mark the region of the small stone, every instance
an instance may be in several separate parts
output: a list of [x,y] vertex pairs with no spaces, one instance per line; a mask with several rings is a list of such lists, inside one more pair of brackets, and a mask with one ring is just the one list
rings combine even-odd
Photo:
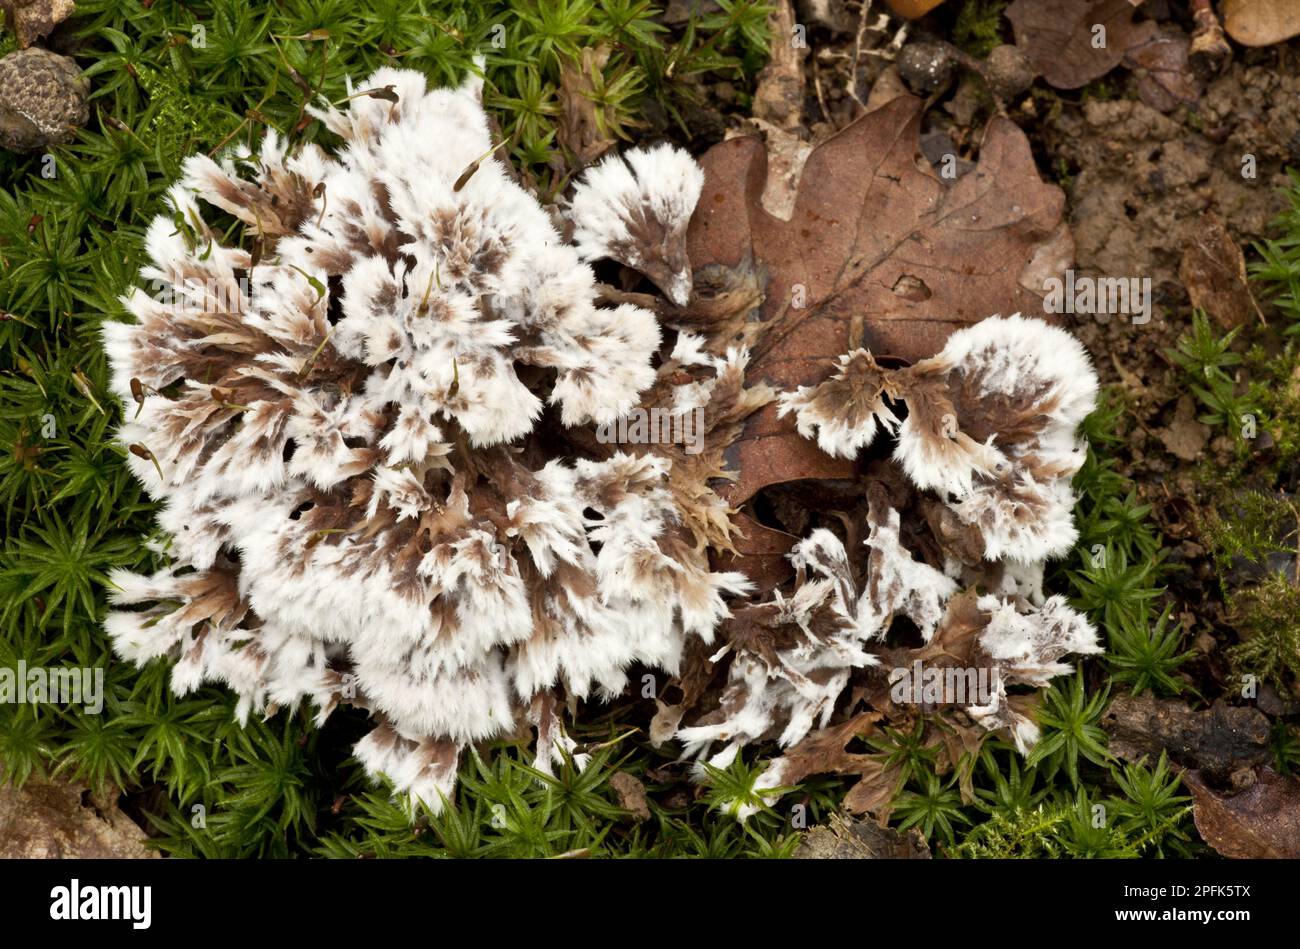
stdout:
[[896,63],[899,74],[907,85],[917,94],[926,95],[936,92],[947,85],[955,71],[955,63],[949,51],[942,45],[924,42],[917,42],[905,46],[899,54]]
[[27,49],[37,40],[48,36],[56,26],[75,11],[74,0],[0,0],[0,11],[4,11],[7,25],[15,34],[20,49]]
[[89,117],[88,100],[89,84],[73,60],[40,48],[32,48],[14,52],[0,60],[0,147],[19,152],[39,151],[51,145],[68,143],[74,139],[76,129],[85,125]]

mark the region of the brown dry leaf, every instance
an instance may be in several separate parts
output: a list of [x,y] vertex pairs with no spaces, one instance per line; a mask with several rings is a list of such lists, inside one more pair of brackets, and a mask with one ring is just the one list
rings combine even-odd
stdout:
[[977,801],[974,786],[974,770],[978,763],[983,745],[993,734],[983,727],[954,718],[939,718],[934,738],[930,745],[938,745],[939,753],[936,759],[936,771],[940,776],[952,770],[957,773],[959,790],[963,803],[968,805]]
[[[985,132],[977,168],[954,182],[943,181],[918,154],[922,101],[905,95],[862,117],[816,147],[808,157],[788,221],[772,215],[761,205],[769,167],[766,149],[758,137],[734,138],[710,149],[701,159],[706,181],[688,236],[689,255],[696,267],[762,261],[769,277],[761,310],[763,332],[754,349],[750,375],[785,389],[822,382],[841,354],[864,344],[879,356],[913,361],[936,353],[952,331],[996,313],[1041,311],[1040,296],[1021,286],[1020,277],[1045,244],[1059,248],[1063,192],[1039,178],[1025,135],[1010,121],[995,117]],[[830,458],[796,433],[793,417],[777,420],[775,405],[752,415],[727,459],[740,476],[724,493],[737,506],[763,487],[793,479],[854,478],[854,463]]]
[[27,49],[37,40],[48,36],[55,27],[75,11],[75,3],[71,0],[0,0],[0,10],[4,11],[8,27],[15,35],[20,49]]
[[96,806],[85,789],[63,782],[48,783],[33,779],[18,788],[5,784],[0,776],[0,858],[156,858],[159,854],[143,845],[147,835],[113,803]]
[[567,60],[561,67],[559,95],[562,109],[557,128],[557,139],[564,148],[573,155],[579,167],[587,165],[599,158],[615,144],[615,140],[601,131],[602,125],[597,119],[598,106],[591,96],[594,89],[593,76],[602,71],[611,56],[611,47],[602,44],[595,47],[584,48],[577,64]]
[[616,794],[620,808],[629,812],[633,820],[638,823],[648,820],[651,816],[644,784],[636,776],[620,771],[614,773],[609,779],[609,784]]
[[1207,785],[1198,771],[1184,773],[1184,782],[1193,794],[1193,817],[1198,832],[1222,856],[1239,859],[1300,859],[1300,783],[1295,778],[1280,776],[1268,767],[1259,769],[1256,781],[1248,789],[1232,795],[1225,795]]
[[716,556],[713,565],[716,570],[741,570],[755,585],[754,599],[761,598],[783,582],[791,573],[786,557],[799,538],[792,534],[765,526],[743,512],[732,515],[732,524],[739,534],[733,538],[735,553],[723,553]]
[[1194,241],[1188,244],[1181,259],[1179,273],[1180,279],[1186,286],[1193,306],[1205,310],[1221,328],[1228,330],[1242,325],[1257,308],[1249,286],[1244,256],[1239,245],[1229,232],[1224,221],[1211,211],[1201,215]]
[[1201,85],[1191,68],[1189,57],[1191,43],[1188,35],[1176,30],[1159,30],[1153,22],[1142,23],[1134,38],[1134,44],[1126,51],[1123,62],[1136,75],[1138,92],[1142,101],[1161,112],[1170,112],[1182,105],[1194,105],[1201,97]]
[[1263,46],[1275,44],[1300,34],[1300,5],[1291,0],[1223,0],[1221,8],[1224,28],[1233,39],[1247,46]]
[[860,779],[847,793],[843,802],[845,809],[851,814],[870,814],[883,826],[888,820],[894,798],[901,785],[902,772],[897,765],[889,765],[887,755],[848,752],[846,746],[856,738],[875,733],[881,714],[877,712],[862,712],[841,723],[810,733],[782,756],[781,780],[786,785],[797,784],[810,775],[823,774],[857,775]]
[[930,859],[930,849],[923,835],[915,828],[902,832],[867,821],[850,820],[838,814],[832,814],[828,824],[814,827],[807,832],[793,855],[796,859]]
[[[1006,8],[1006,15],[1012,24],[1017,44],[1046,81],[1057,89],[1076,89],[1104,75],[1120,64],[1127,50],[1134,45],[1137,27],[1133,20],[1134,6],[1125,0],[1016,0]],[[1104,45],[1099,45],[1103,39],[1098,27],[1104,28]]]
[[1211,429],[1197,420],[1195,405],[1191,397],[1186,395],[1179,398],[1174,417],[1168,426],[1156,433],[1168,451],[1184,461],[1195,461],[1204,449],[1211,434]]
[[1251,769],[1272,757],[1267,745],[1270,729],[1269,720],[1257,708],[1229,706],[1220,699],[1209,709],[1196,711],[1177,699],[1158,699],[1148,694],[1140,697],[1118,696],[1111,703],[1102,724],[1110,737],[1109,750],[1126,761],[1135,761],[1145,756],[1154,761],[1163,749],[1176,764],[1191,768],[1197,768],[1215,782],[1244,782]]

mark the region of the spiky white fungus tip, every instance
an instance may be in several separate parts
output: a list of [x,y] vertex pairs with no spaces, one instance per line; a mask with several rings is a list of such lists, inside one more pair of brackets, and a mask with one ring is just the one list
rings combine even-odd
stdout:
[[676,305],[685,306],[691,296],[692,274],[686,250],[686,231],[703,186],[703,171],[688,153],[665,143],[650,149],[634,149],[621,156],[611,155],[586,171],[575,187],[568,214],[574,226],[574,241],[585,260],[612,259],[644,274]]
[[[1075,432],[1096,401],[1098,379],[1080,342],[1062,329],[1017,315],[989,318],[953,334],[939,354],[902,370],[882,370],[868,351],[860,350],[842,357],[838,370],[823,383],[781,396],[781,412],[795,412],[798,430],[831,454],[850,458],[873,443],[881,426],[897,436],[894,459],[918,488],[936,492],[962,523],[980,535],[985,559],[1034,563],[1066,552],[1077,535],[1072,524],[1073,495],[1069,484],[1086,456]],[[899,422],[885,398],[905,404],[907,416]]]

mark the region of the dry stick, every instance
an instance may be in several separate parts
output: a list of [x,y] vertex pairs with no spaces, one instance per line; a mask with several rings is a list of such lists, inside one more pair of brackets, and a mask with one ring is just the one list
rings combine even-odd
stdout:
[[847,90],[850,96],[864,109],[866,105],[858,93],[858,73],[862,52],[862,44],[866,29],[866,18],[871,9],[873,0],[861,0],[858,29],[855,36],[853,57],[850,69],[850,76]]
[[271,88],[253,109],[246,111],[244,118],[239,125],[214,146],[208,153],[209,157],[215,156],[229,141],[242,131],[245,125],[249,122],[253,115],[260,115],[260,109],[270,97],[274,89],[274,82]]
[[814,88],[821,113],[823,117],[831,126],[834,131],[839,131],[838,127],[828,111],[823,91],[821,79],[820,68],[816,55],[812,59]]
[[290,129],[289,136],[293,136],[306,125],[303,121],[309,102],[320,90],[313,88],[288,60],[275,35],[270,33],[270,37],[282,63],[286,69],[292,82],[303,92],[305,97],[300,104],[299,111]]
[[618,304],[630,303],[657,313],[662,313],[667,305],[658,295],[624,291],[604,283],[597,283],[595,286],[598,302]]
[[1191,0],[1190,7],[1194,23],[1188,56],[1194,71],[1203,74],[1202,78],[1208,78],[1221,69],[1232,55],[1232,50],[1225,37],[1219,20],[1209,0]]

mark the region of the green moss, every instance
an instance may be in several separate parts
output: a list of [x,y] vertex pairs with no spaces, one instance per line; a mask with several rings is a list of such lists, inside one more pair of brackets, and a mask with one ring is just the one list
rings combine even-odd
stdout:
[[1114,81],[1109,77],[1102,77],[1087,84],[1082,90],[1082,97],[1085,101],[1089,100],[1098,101],[1111,101],[1120,97],[1120,92]]
[[1261,583],[1236,590],[1229,596],[1228,605],[1241,642],[1227,651],[1235,673],[1242,676],[1250,675],[1288,691],[1300,677],[1300,588],[1283,573],[1273,573]]
[[1004,0],[966,0],[959,10],[952,30],[955,44],[976,57],[983,58],[995,47],[1002,44],[1003,13],[1007,4]]
[[1209,543],[1218,568],[1221,574],[1230,570],[1239,559],[1255,565],[1264,563],[1270,554],[1294,548],[1297,511],[1288,500],[1278,495],[1239,489],[1221,493],[1218,506],[1206,512],[1200,526],[1202,535]]
[[1068,820],[1069,808],[1061,806],[1041,807],[1031,810],[1018,809],[997,813],[973,830],[956,849],[954,855],[963,858],[986,859],[1009,859],[1013,858],[1036,859],[1061,857],[1063,849],[1058,840],[1059,828]]

